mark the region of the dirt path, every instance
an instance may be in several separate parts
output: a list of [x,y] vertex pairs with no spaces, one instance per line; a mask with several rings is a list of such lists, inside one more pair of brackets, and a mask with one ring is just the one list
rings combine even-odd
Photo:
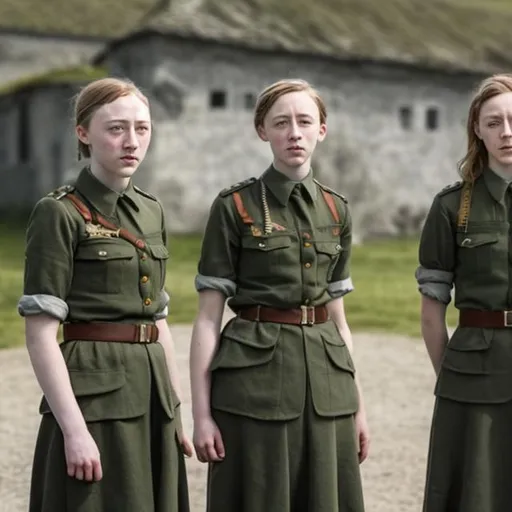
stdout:
[[[363,465],[363,473],[367,512],[420,512],[430,420],[433,402],[433,375],[422,344],[414,340],[386,335],[356,334],[354,338],[356,349],[356,361],[364,388],[372,436],[371,456]],[[26,512],[28,487],[32,453],[39,418],[37,412],[40,393],[24,349],[0,351],[0,512]],[[205,467],[195,460],[188,460],[192,512],[204,511]],[[175,326],[172,330],[176,342],[185,396],[185,405],[190,400],[188,380],[188,348],[191,326]],[[190,407],[184,406],[184,424],[191,434]]]

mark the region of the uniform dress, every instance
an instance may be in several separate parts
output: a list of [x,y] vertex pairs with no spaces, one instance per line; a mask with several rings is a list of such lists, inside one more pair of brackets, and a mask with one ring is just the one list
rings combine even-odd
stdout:
[[[179,404],[171,385],[163,347],[160,343],[133,343],[69,340],[60,345],[68,369],[73,390],[88,427],[99,449],[103,473],[102,481],[90,483],[67,476],[62,433],[44,397],[40,407],[42,418],[34,455],[29,512],[188,512],[188,496],[184,460],[177,437],[179,422]],[[27,234],[24,293],[17,305],[22,316],[46,313],[69,325],[91,323],[155,324],[155,320],[166,317],[169,298],[164,289],[166,263],[168,258],[163,212],[160,203],[153,197],[130,184],[124,193],[118,194],[99,182],[86,166],[80,173],[75,186],[56,191],[38,202],[30,218]],[[121,237],[90,233],[88,224],[69,198],[72,191],[91,211],[133,234],[145,248],[141,249]]]
[[[349,351],[332,320],[311,325],[295,325],[265,321],[253,321],[236,316],[223,329],[218,349],[211,364],[211,400],[212,414],[222,434],[226,452],[224,461],[209,466],[207,511],[212,512],[360,512],[364,511],[358,458],[354,414],[359,407],[354,377],[355,370]],[[351,245],[351,222],[346,200],[329,190],[327,195],[340,218],[335,219],[324,195],[327,189],[315,181],[311,173],[300,183],[293,182],[271,166],[260,179],[251,179],[220,193],[213,204],[204,237],[196,284],[197,290],[214,289],[229,297],[229,305],[236,313],[254,305],[285,310],[302,306],[320,306],[353,290],[349,269]]]
[[[419,253],[420,266],[415,274],[422,294],[446,304],[450,302],[450,293],[453,285],[455,307],[469,314],[469,319],[458,326],[446,347],[435,389],[436,400],[431,433],[424,507],[424,512],[507,512],[512,510],[512,487],[509,482],[512,468],[512,329],[504,327],[506,322],[512,325],[512,316],[504,312],[512,308],[511,196],[508,182],[491,170],[487,168],[472,187],[459,183],[445,189],[435,197],[423,230]],[[479,321],[482,313],[488,318],[491,311],[496,325]]]

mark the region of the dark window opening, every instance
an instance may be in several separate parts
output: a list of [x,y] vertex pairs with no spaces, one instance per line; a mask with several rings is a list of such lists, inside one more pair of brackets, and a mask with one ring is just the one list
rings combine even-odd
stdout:
[[252,93],[246,93],[244,96],[244,103],[245,109],[250,110],[251,110],[255,107],[256,101],[256,96]]
[[224,91],[220,91],[216,90],[218,91],[212,91],[210,94],[210,107],[213,109],[225,108],[226,106],[226,94]]
[[27,98],[19,98],[19,105],[18,140],[18,161],[21,163],[27,163],[30,159],[30,113],[29,102]]
[[399,114],[399,115],[401,127],[405,130],[410,130],[412,127],[412,111],[411,107],[407,106],[400,107]]
[[426,126],[427,130],[432,131],[437,129],[439,125],[439,114],[438,109],[434,107],[431,107],[427,109],[426,114]]

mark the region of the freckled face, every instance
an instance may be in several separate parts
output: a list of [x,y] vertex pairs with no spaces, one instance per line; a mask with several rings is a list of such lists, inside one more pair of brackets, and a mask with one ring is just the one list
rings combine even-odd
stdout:
[[134,93],[121,97],[110,103],[101,106],[91,117],[88,127],[79,126],[75,129],[80,140],[89,146],[91,154],[91,160],[95,161],[105,172],[113,174],[117,177],[128,178],[132,176],[145,156],[151,139],[151,121],[149,109],[145,102]]
[[280,97],[273,105],[265,117],[263,124],[259,127],[258,132],[261,139],[269,142],[276,165],[290,169],[296,169],[310,164],[312,154],[318,142],[324,140],[327,130],[326,125],[320,122],[320,112],[315,100],[305,91],[287,93]]

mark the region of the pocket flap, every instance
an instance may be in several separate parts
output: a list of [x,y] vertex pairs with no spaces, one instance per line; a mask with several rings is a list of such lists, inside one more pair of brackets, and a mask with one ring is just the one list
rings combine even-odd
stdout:
[[251,249],[263,251],[270,251],[278,249],[290,247],[291,243],[291,238],[287,235],[277,235],[273,236],[263,237],[247,236],[242,238],[242,247],[247,249]]
[[155,259],[167,259],[169,258],[169,254],[168,250],[165,245],[161,244],[153,244],[148,246],[150,249],[151,253]]
[[96,240],[86,241],[79,244],[76,250],[75,259],[78,260],[91,260],[104,261],[116,259],[131,259],[135,254],[135,249],[129,242],[121,240],[114,239],[107,241],[104,239]]
[[340,253],[343,249],[339,242],[340,241],[316,241],[315,245],[317,252],[324,253],[329,255],[334,256]]
[[351,356],[348,347],[344,343],[340,345],[339,340],[335,343],[326,336],[322,335],[326,352],[333,365],[342,370],[355,374],[355,367]]
[[498,236],[494,233],[457,233],[456,238],[458,247],[469,248],[473,248],[488,244],[492,244],[498,242]]
[[242,368],[260,365],[270,362],[273,357],[278,339],[279,339],[281,325],[273,323],[252,322],[236,318],[227,325],[222,334],[219,348],[210,366],[210,370],[222,368]]
[[72,387],[76,397],[92,395],[97,395],[107,393],[119,389],[125,384],[126,380],[125,370],[103,371],[104,370],[92,371],[88,371],[70,370],[69,373]]

